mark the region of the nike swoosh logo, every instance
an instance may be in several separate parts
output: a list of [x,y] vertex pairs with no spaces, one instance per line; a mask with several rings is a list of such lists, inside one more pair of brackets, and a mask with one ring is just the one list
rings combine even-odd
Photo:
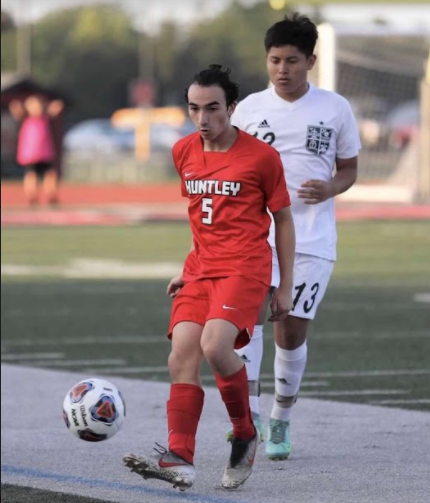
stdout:
[[222,309],[229,310],[237,310],[237,308],[232,307],[225,305],[221,306],[224,308]]
[[196,173],[192,172],[194,173],[184,173],[185,177],[187,178],[192,176]]

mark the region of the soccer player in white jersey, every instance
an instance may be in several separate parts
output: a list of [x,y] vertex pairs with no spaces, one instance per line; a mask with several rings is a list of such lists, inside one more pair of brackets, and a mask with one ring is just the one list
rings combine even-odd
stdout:
[[[361,147],[357,125],[349,103],[341,95],[317,88],[308,82],[308,73],[314,66],[316,59],[314,51],[318,36],[317,27],[309,18],[295,13],[269,28],[265,35],[266,63],[272,87],[249,96],[238,105],[232,119],[234,125],[276,148],[281,156],[292,202],[292,210],[296,231],[296,248],[293,297],[294,307],[286,321],[274,323],[276,354],[274,365],[276,394],[270,418],[266,450],[268,458],[274,460],[287,459],[291,452],[290,432],[289,428],[292,408],[297,399],[307,360],[307,346],[306,337],[310,321],[314,318],[319,304],[324,296],[336,258],[336,233],[334,197],[348,190],[355,183],[357,172],[357,156]],[[247,367],[250,392],[250,403],[255,425],[262,431],[259,406],[259,380],[263,349],[263,327],[268,300],[262,309],[251,343],[239,352]],[[274,229],[272,224],[269,240],[273,250],[273,264],[272,287],[277,287],[279,280],[278,260],[275,248]]]

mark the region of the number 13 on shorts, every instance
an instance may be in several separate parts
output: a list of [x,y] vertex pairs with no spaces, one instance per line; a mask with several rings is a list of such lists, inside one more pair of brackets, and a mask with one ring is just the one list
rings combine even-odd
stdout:
[[202,215],[203,213],[202,222],[203,224],[210,225],[213,223],[213,199],[211,198],[203,198],[202,201]]

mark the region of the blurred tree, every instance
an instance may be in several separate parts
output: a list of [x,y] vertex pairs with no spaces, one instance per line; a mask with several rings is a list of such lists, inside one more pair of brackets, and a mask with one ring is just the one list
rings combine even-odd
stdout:
[[33,59],[34,77],[40,82],[57,86],[73,98],[75,119],[109,116],[113,111],[128,104],[128,83],[137,76],[138,69],[137,60],[137,34],[132,28],[130,19],[122,10],[112,7],[102,7],[86,7],[56,12],[44,18],[34,27],[33,44]]
[[[165,22],[154,36],[134,31],[131,20],[121,9],[111,6],[92,6],[54,12],[41,20],[33,28],[32,49],[34,77],[42,83],[59,88],[72,97],[74,102],[74,120],[86,118],[109,116],[114,110],[128,105],[128,90],[130,82],[138,77],[143,68],[148,68],[156,83],[157,105],[183,104],[183,92],[191,77],[198,71],[213,63],[217,63],[232,67],[232,77],[240,83],[242,97],[262,89],[267,85],[263,40],[265,32],[270,25],[281,19],[286,11],[280,12],[273,11],[265,1],[246,8],[236,0],[228,8],[215,18],[198,22],[188,32],[173,22]],[[14,69],[16,47],[13,30],[2,34],[2,69]],[[139,50],[143,42],[152,48],[149,54]],[[152,60],[142,61],[146,56]]]
[[15,23],[13,18],[10,14],[5,11],[1,10],[1,33],[11,30],[15,28]]
[[1,72],[14,71],[16,66],[16,29],[13,17],[8,13],[2,10],[1,13]]
[[176,82],[177,78],[176,71],[176,62],[182,45],[183,37],[177,25],[171,22],[163,24],[157,36],[153,39],[152,44],[154,48],[155,68],[155,75],[157,83],[157,92],[159,103],[166,105],[177,104],[176,94]]
[[270,9],[267,4],[261,3],[246,8],[236,1],[217,17],[217,18],[199,23],[193,27],[175,62],[175,78],[173,83],[176,89],[175,99],[179,102],[183,101],[183,91],[191,77],[198,71],[213,63],[223,64],[232,68],[232,77],[241,84],[241,98],[260,90],[267,85],[267,75],[265,67],[265,54],[263,40],[266,30],[274,23],[282,19],[283,15]]

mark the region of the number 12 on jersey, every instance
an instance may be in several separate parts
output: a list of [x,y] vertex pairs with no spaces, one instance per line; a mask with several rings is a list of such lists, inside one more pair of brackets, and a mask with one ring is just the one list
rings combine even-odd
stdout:
[[213,221],[213,199],[211,198],[203,198],[202,201],[202,211],[203,215],[202,219],[202,223],[207,225],[211,225]]

